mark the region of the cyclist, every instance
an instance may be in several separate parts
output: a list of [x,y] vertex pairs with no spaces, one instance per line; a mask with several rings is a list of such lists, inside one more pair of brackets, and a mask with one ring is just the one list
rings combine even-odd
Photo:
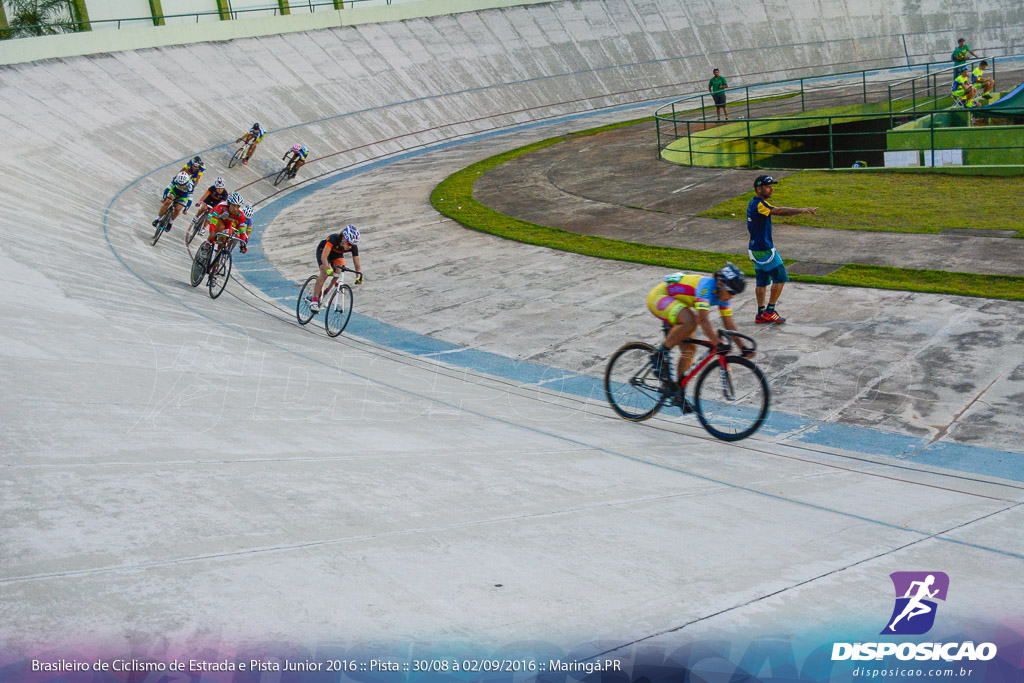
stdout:
[[258,122],[253,124],[252,128],[240,138],[236,140],[236,143],[243,143],[241,142],[251,143],[249,147],[247,156],[243,160],[243,165],[246,165],[254,153],[258,144],[259,144],[267,133]]
[[226,189],[226,184],[222,176],[215,179],[214,184],[209,187],[204,195],[199,201],[197,209],[197,214],[193,221],[200,220],[208,211],[226,200],[228,196]]
[[200,156],[197,155],[182,167],[181,172],[187,173],[193,181],[194,185],[198,185],[201,178],[206,168],[205,165]]
[[212,246],[216,244],[218,233],[240,236],[243,240],[240,244],[242,253],[245,253],[247,249],[246,245],[248,234],[244,227],[246,219],[242,209],[244,201],[240,194],[236,192],[230,194],[226,200],[212,209],[210,218],[208,243]]
[[174,209],[171,221],[165,228],[165,232],[169,232],[173,224],[173,220],[177,218],[183,207],[186,214],[191,205],[194,186],[187,173],[181,172],[174,177],[171,183],[163,192],[163,199],[157,218],[151,223],[155,227],[159,221],[159,219],[173,202]]
[[286,167],[290,172],[290,177],[294,178],[298,170],[305,164],[308,153],[308,149],[304,145],[296,144],[288,151],[283,155],[282,160],[286,159],[290,154],[291,156]]
[[319,243],[316,249],[316,259],[320,270],[314,289],[314,294],[310,306],[313,312],[319,311],[319,301],[326,278],[333,274],[333,270],[345,266],[344,255],[347,251],[352,253],[357,277],[354,283],[361,284],[363,280],[357,244],[360,238],[360,233],[356,227],[349,224],[338,233],[330,235]]
[[[745,276],[731,261],[727,263],[711,277],[679,272],[669,275],[648,294],[647,305],[652,314],[671,325],[671,329],[658,349],[660,363],[667,361],[669,351],[694,333],[698,326],[703,330],[709,341],[723,351],[729,343],[723,343],[710,321],[709,312],[711,306],[717,306],[725,329],[737,330],[732,315],[730,300],[745,289]],[[677,376],[681,380],[692,363],[695,344],[682,344]]]

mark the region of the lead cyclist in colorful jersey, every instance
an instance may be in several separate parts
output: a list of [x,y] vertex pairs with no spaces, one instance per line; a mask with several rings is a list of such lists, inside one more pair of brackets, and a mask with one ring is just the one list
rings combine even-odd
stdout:
[[282,160],[291,156],[286,167],[290,172],[290,176],[294,178],[298,170],[306,163],[306,159],[308,155],[308,149],[302,145],[296,144],[288,151],[283,155]]
[[338,233],[330,235],[319,243],[316,249],[316,258],[319,268],[319,272],[310,304],[310,308],[314,312],[319,311],[319,301],[326,278],[334,274],[334,269],[345,266],[344,255],[347,251],[352,253],[354,263],[357,276],[354,283],[361,284],[363,280],[357,244],[361,236],[357,228],[350,223]]
[[163,199],[157,218],[151,223],[155,227],[159,221],[159,216],[162,216],[173,203],[174,208],[171,221],[165,228],[165,232],[169,232],[175,220],[184,208],[186,215],[191,205],[194,186],[187,173],[181,172],[174,177],[171,183],[163,192]]
[[236,143],[251,143],[247,155],[243,160],[243,165],[246,165],[254,153],[258,145],[266,135],[266,132],[257,121],[250,130],[236,141]]
[[[698,326],[702,329],[710,342],[722,349],[722,342],[710,320],[709,313],[711,306],[717,306],[725,329],[736,330],[730,300],[745,289],[745,276],[732,262],[728,262],[711,277],[679,272],[668,276],[648,293],[647,302],[649,310],[658,318],[673,326],[659,349],[659,357],[666,360],[670,350],[692,336]],[[695,344],[682,344],[677,377],[682,379],[692,363]]]

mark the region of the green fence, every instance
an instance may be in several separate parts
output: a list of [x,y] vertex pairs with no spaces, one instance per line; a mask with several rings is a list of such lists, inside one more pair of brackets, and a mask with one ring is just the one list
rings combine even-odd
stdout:
[[953,104],[950,85],[953,69],[948,62],[917,66],[922,73],[906,78],[907,67],[844,73],[812,78],[791,79],[730,89],[733,101],[727,104],[731,120],[718,122],[711,94],[696,94],[661,107],[655,114],[660,157],[688,166],[795,168],[823,169],[896,167],[939,167],[973,172],[983,166],[993,173],[1020,173],[1024,159],[1024,120],[987,118],[975,121],[967,111],[944,109]]

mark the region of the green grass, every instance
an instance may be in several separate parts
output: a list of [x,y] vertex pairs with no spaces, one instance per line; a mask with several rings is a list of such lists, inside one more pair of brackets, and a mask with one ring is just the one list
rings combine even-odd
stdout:
[[[619,123],[548,139],[490,157],[453,174],[440,183],[431,194],[432,205],[442,214],[469,228],[511,240],[599,258],[659,266],[670,269],[713,272],[726,260],[731,260],[751,276],[754,270],[746,254],[733,254],[656,246],[579,234],[510,217],[493,210],[473,198],[473,186],[478,177],[501,164],[523,155],[565,141],[651,120],[646,118]],[[1018,277],[857,265],[845,265],[833,274],[823,277],[791,274],[791,280],[836,285],[963,295],[1024,301],[1024,278]],[[943,203],[942,197],[936,196],[933,200],[936,204]],[[783,189],[780,199],[788,196]]]
[[[1015,229],[1017,237],[1024,237],[1021,217],[1024,213],[1024,193],[1020,192],[1020,178],[955,176],[938,174],[920,175],[881,172],[852,174],[847,172],[803,171],[784,178],[775,189],[772,203],[781,206],[818,206],[818,214],[788,217],[785,222],[800,225],[844,229],[923,233],[939,233],[946,228],[989,229]],[[698,214],[704,217],[738,220],[745,219],[747,205],[753,196],[752,191]]]

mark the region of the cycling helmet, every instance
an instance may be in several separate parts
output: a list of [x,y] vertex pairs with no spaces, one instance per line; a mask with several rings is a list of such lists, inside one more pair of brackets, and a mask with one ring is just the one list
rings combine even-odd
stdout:
[[186,185],[190,182],[191,178],[186,172],[182,171],[176,175],[173,182],[177,185]]
[[217,177],[214,182],[214,187],[217,189],[223,189],[226,187],[226,183],[222,177]]
[[299,144],[295,144],[291,149],[292,152],[299,152],[303,147],[303,146]]
[[237,205],[241,205],[245,202],[242,197],[239,193],[233,191],[227,198],[227,203]]
[[247,219],[251,219],[252,216],[254,212],[253,206],[249,205],[244,205],[242,209],[243,216]]
[[201,166],[203,162],[202,161],[201,157],[197,155],[197,156],[194,157],[190,163],[195,166]]
[[252,127],[252,130],[259,130],[260,128],[260,124],[258,123],[254,123]]
[[360,237],[359,229],[350,224],[341,230],[341,236],[351,244],[358,244]]
[[726,262],[724,266],[715,273],[716,280],[725,290],[734,295],[742,292],[745,288],[745,278],[743,274],[735,265],[730,262]]

